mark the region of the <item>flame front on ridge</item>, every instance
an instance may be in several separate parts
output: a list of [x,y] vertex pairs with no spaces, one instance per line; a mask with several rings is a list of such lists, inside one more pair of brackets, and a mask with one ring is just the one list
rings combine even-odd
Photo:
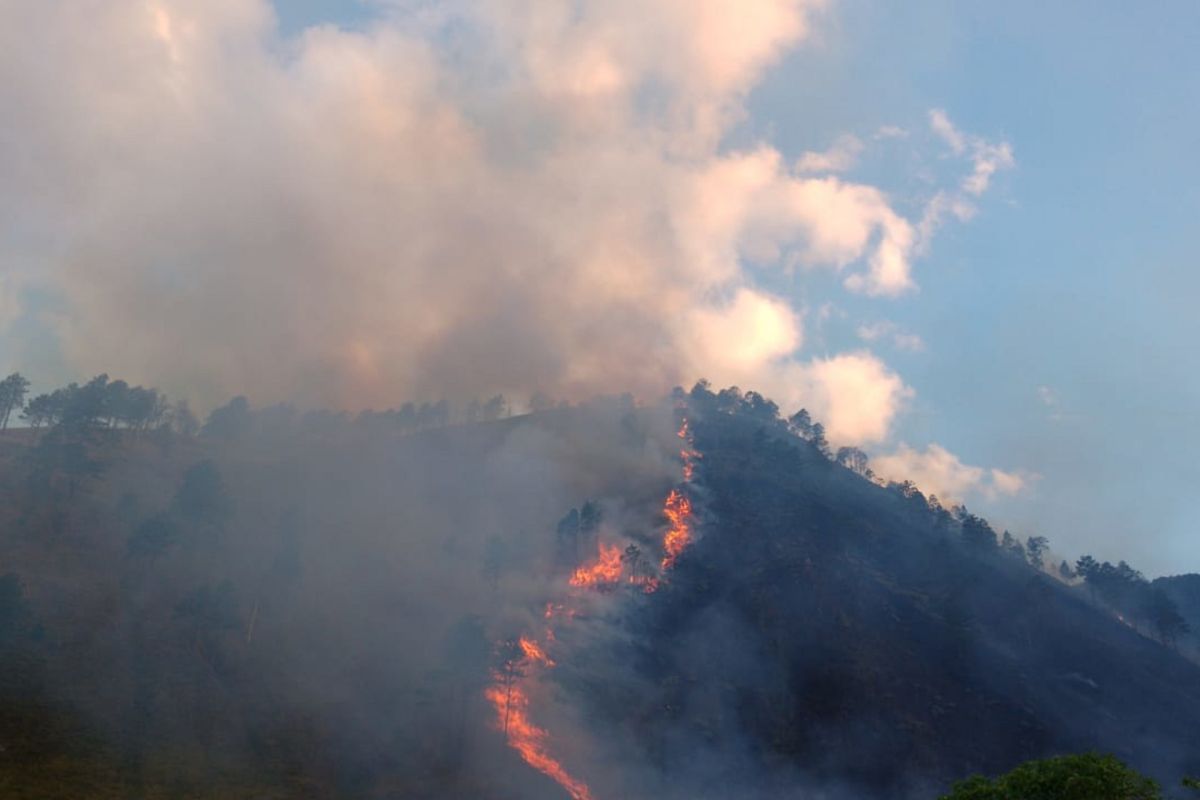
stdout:
[[[541,671],[556,666],[540,642],[523,636],[516,643],[520,656],[514,654],[506,672],[495,671],[492,684],[485,689],[485,696],[496,711],[496,728],[504,733],[507,742],[527,764],[557,782],[573,800],[594,800],[589,787],[567,770],[548,750],[549,732],[532,722],[529,715],[530,696],[529,687]],[[554,624],[557,620],[573,621],[577,612],[570,601],[579,597],[577,589],[610,590],[622,581],[626,566],[620,546],[599,541],[597,559],[575,570],[568,581],[571,591],[564,603],[547,603],[543,615],[546,622],[545,642],[556,643]],[[692,503],[682,489],[694,478],[694,462],[700,455],[692,450],[688,422],[685,418],[676,435],[688,444],[680,452],[683,482],[680,487],[673,488],[664,502],[663,512],[670,524],[662,540],[663,555],[660,564],[663,573],[673,567],[679,557],[693,541]],[[631,564],[628,582],[651,594],[659,588],[661,578],[650,575],[638,575]]]

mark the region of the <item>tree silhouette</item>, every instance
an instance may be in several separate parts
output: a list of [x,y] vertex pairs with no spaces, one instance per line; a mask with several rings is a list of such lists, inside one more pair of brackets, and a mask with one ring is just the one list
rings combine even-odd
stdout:
[[186,400],[178,400],[170,409],[168,416],[171,427],[178,434],[189,437],[194,436],[199,432],[200,426],[196,416],[191,410]]
[[508,404],[503,395],[497,394],[488,399],[482,406],[479,411],[482,421],[494,421],[502,418],[508,416]]
[[236,396],[229,403],[211,412],[201,432],[203,435],[228,440],[238,438],[243,435],[249,430],[251,422],[251,415],[249,401],[243,396]]
[[825,429],[822,423],[813,423],[811,430],[811,437],[809,440],[821,455],[828,459],[832,458],[830,447],[825,435]]
[[874,476],[869,466],[869,461],[867,455],[857,447],[842,447],[837,451],[836,460],[838,463],[856,473],[869,479]]
[[23,409],[26,395],[30,384],[28,380],[18,373],[14,372],[0,382],[0,431],[7,430],[13,410]]
[[520,644],[519,638],[511,637],[500,642],[494,656],[495,670],[500,679],[505,691],[505,712],[503,720],[503,732],[507,737],[513,687],[517,679],[524,675],[524,652]]
[[813,423],[810,415],[807,410],[802,408],[790,417],[788,421],[790,427],[797,435],[806,440],[811,440]]
[[994,552],[997,547],[997,539],[995,533],[986,520],[971,513],[964,507],[959,507],[959,519],[961,526],[961,533],[964,544],[973,549],[982,552]]
[[1028,555],[1029,564],[1041,570],[1044,565],[1044,558],[1049,546],[1049,542],[1047,538],[1043,536],[1031,536],[1026,539],[1025,549]]
[[1095,577],[1099,570],[1100,564],[1091,556],[1086,554],[1077,559],[1075,567],[1075,572],[1079,578],[1083,580],[1093,603],[1095,603],[1097,598],[1097,593]]
[[1000,545],[1002,551],[1006,554],[1019,558],[1023,561],[1026,559],[1026,550],[1024,545],[1006,529],[1001,536]]
[[637,582],[642,576],[643,558],[641,549],[635,544],[632,543],[625,548],[621,558],[622,563],[626,566],[631,582]]
[[55,404],[53,396],[49,394],[44,394],[31,399],[22,411],[22,417],[27,420],[34,430],[40,429],[43,425],[52,424],[55,420]]
[[509,555],[508,544],[499,536],[493,535],[486,541],[482,571],[484,576],[494,592],[498,589],[499,580],[508,565]]
[[1190,631],[1190,627],[1180,613],[1174,601],[1160,588],[1151,588],[1145,593],[1141,611],[1154,629],[1163,644],[1172,647],[1176,646],[1177,639]]
[[1059,574],[1063,580],[1068,582],[1075,579],[1076,574],[1067,561],[1063,560],[1060,564],[1058,570]]

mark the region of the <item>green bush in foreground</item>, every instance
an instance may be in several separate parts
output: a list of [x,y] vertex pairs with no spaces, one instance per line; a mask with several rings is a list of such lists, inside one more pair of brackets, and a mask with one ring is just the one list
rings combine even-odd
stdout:
[[993,779],[975,776],[958,783],[940,800],[1162,800],[1162,794],[1156,782],[1134,771],[1111,755],[1085,754],[1065,756],[1025,763],[1008,773]]

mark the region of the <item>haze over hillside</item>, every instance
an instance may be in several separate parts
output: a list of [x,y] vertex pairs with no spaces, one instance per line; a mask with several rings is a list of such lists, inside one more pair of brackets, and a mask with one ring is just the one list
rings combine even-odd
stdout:
[[1200,3],[818,0],[0,0],[0,798],[404,798],[506,800],[1166,800],[1200,785],[1200,504],[1200,381],[1195,222],[1200,216]]
[[803,412],[786,421],[761,394],[698,387],[645,407],[622,395],[510,418],[502,398],[452,414],[441,404],[348,416],[252,408],[240,398],[214,411],[198,434],[186,407],[152,403],[145,419],[133,399],[158,393],[102,378],[30,400],[40,427],[0,433],[5,575],[0,581],[5,663],[0,715],[7,744],[0,771],[13,796],[364,797],[897,797],[930,798],[972,772],[998,773],[1030,758],[1098,748],[1170,783],[1199,768],[1200,679],[1194,606],[1126,567],[1080,561],[1086,580],[1045,561],[1046,541],[1022,543],[962,508],[948,510],[907,483],[883,485],[854,448],[830,452],[822,425]]

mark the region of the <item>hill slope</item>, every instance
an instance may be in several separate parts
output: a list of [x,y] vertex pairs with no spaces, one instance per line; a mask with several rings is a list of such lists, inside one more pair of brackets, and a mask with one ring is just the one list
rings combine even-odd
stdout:
[[0,516],[6,577],[0,580],[0,735],[0,787],[12,797],[563,797],[561,788],[517,759],[482,692],[505,665],[497,645],[542,628],[572,572],[604,543],[638,546],[658,563],[664,498],[680,481],[677,415],[688,416],[698,460],[689,492],[698,536],[650,592],[633,585],[589,591],[550,646],[558,665],[532,688],[529,710],[563,763],[588,780],[596,797],[765,797],[844,792],[847,797],[927,797],[972,771],[999,772],[1026,758],[1098,748],[1171,782],[1200,767],[1200,669],[1186,658],[1122,624],[1088,597],[988,544],[983,521],[951,515],[904,487],[883,488],[837,464],[774,417],[770,406],[700,390],[681,407],[636,408],[620,398],[508,420],[399,434],[377,418],[282,421],[263,411],[237,437],[101,436],[86,447],[95,465],[65,479],[33,436],[19,431],[0,438]]
[[[717,409],[712,397],[693,397],[693,432],[700,454],[699,495],[708,519],[702,539],[682,558],[670,583],[635,619],[639,634],[635,708],[644,725],[637,733],[665,770],[683,769],[705,750],[709,782],[755,780],[783,763],[800,769],[809,781],[850,785],[854,796],[897,797],[905,785],[917,796],[931,796],[937,786],[972,772],[997,773],[1027,758],[1096,749],[1111,752],[1172,784],[1200,763],[1200,667],[1092,606],[1080,590],[1070,588],[992,546],[964,537],[963,524],[910,491],[882,488],[835,464],[775,423]],[[616,704],[599,701],[615,725],[629,721]],[[588,694],[604,698],[604,676],[598,676]]]

